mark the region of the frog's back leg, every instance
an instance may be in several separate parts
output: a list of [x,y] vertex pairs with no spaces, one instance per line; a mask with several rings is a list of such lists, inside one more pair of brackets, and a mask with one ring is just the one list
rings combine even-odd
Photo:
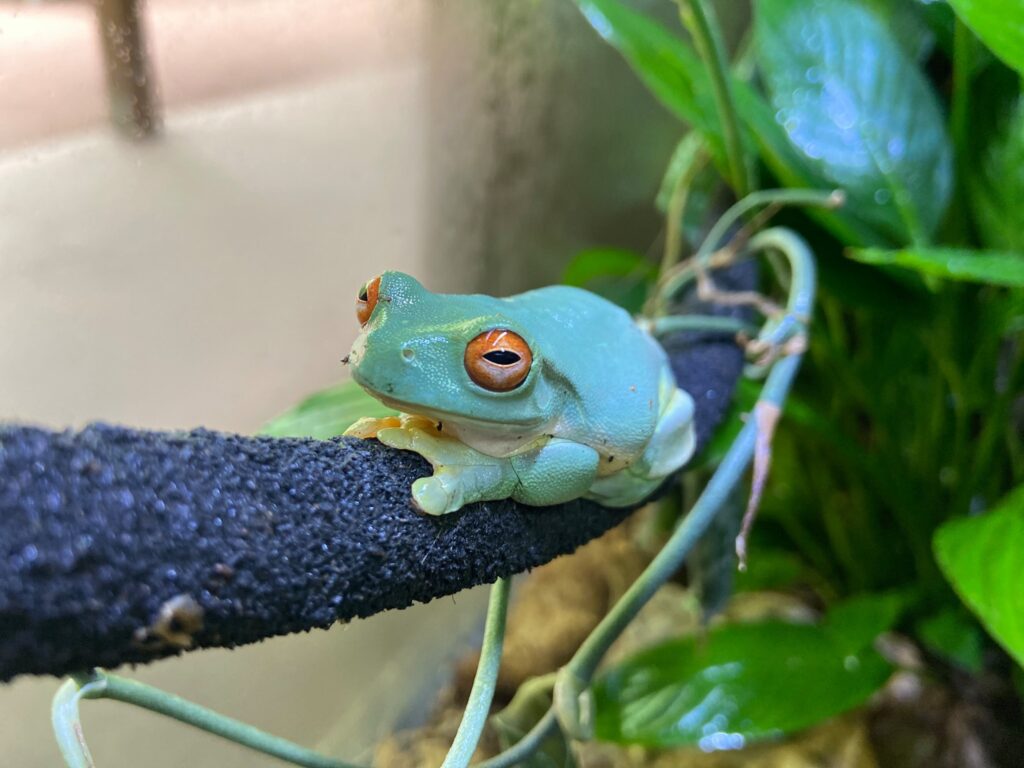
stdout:
[[670,371],[666,370],[662,376],[659,389],[659,402],[663,404],[655,430],[639,461],[630,466],[636,475],[659,481],[682,467],[692,456],[696,447],[696,435],[694,423],[695,402],[688,393],[677,387]]
[[670,372],[666,370],[660,383],[659,391],[660,415],[654,431],[639,459],[617,473],[598,479],[591,486],[586,496],[608,506],[627,506],[640,501],[660,486],[664,479],[683,466],[693,455],[696,445],[696,435],[693,420],[695,405],[689,394],[677,387]]
[[545,506],[561,503],[583,496],[592,485],[596,477],[600,458],[598,452],[591,447],[560,438],[552,438],[537,448],[510,457],[511,464],[520,482],[511,496],[516,500],[533,506]]

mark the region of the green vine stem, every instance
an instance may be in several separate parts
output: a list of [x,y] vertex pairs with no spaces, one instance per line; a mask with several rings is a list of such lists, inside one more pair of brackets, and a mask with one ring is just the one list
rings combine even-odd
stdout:
[[74,677],[67,679],[59,688],[52,701],[51,720],[58,746],[69,768],[93,768],[94,763],[85,740],[80,720],[79,701],[83,698],[89,698],[94,690],[101,690],[104,682],[99,679],[85,679]]
[[554,709],[550,708],[545,714],[524,737],[513,746],[496,756],[474,766],[474,768],[511,768],[518,765],[528,759],[541,746],[544,741],[558,726]]
[[777,206],[792,205],[815,206],[833,208],[842,205],[845,199],[844,194],[838,190],[825,191],[808,189],[769,189],[755,192],[740,200],[728,209],[710,230],[696,253],[697,259],[707,259],[722,243],[728,230],[749,212],[758,207],[773,205]]
[[74,675],[61,686],[53,700],[52,721],[59,747],[69,768],[93,768],[94,764],[85,741],[79,718],[78,703],[81,699],[111,699],[135,705],[175,719],[255,750],[305,768],[357,768],[351,764],[324,756],[284,739],[270,735],[255,727],[213,711],[156,688],[100,670],[94,670],[91,674]]
[[956,147],[963,149],[969,146],[968,138],[970,99],[970,90],[974,60],[974,38],[972,33],[958,17],[954,23],[954,43],[951,104],[951,133]]
[[464,768],[468,766],[479,741],[489,713],[496,685],[503,645],[507,608],[511,579],[498,579],[491,588],[480,659],[467,705],[452,745],[441,768]]
[[660,272],[664,273],[678,262],[682,253],[684,220],[691,186],[704,166],[706,159],[706,149],[703,137],[694,131],[684,137],[676,151],[682,156],[678,175],[673,185],[666,211],[666,237]]
[[948,226],[955,241],[961,242],[966,238],[968,217],[963,214],[964,202],[968,198],[967,177],[971,170],[965,161],[970,145],[970,121],[971,85],[975,60],[975,38],[970,30],[958,16],[954,21],[952,86],[950,101],[950,131],[956,151],[956,170],[955,200],[950,210],[958,212],[948,218]]
[[677,0],[681,19],[690,33],[696,48],[710,74],[712,90],[724,137],[729,173],[735,195],[743,198],[751,189],[750,166],[746,161],[741,138],[738,119],[730,83],[730,76],[721,34],[713,9],[706,0]]
[[[352,764],[332,759],[156,688],[95,669],[91,674],[75,675],[64,682],[54,697],[52,707],[52,722],[58,746],[69,768],[94,768],[95,764],[88,749],[79,717],[79,700],[106,698],[132,704],[178,720],[255,750],[305,768],[358,768]],[[482,733],[494,694],[504,638],[510,580],[500,578],[492,588],[485,627],[480,661],[464,716],[442,768],[466,768]]]
[[[744,426],[692,509],[658,555],[580,647],[566,667],[570,675],[589,683],[601,659],[615,640],[659,587],[677,572],[690,550],[706,529],[751,461],[758,430],[757,420],[751,418]],[[816,282],[813,258],[806,244],[794,232],[771,228],[751,240],[751,250],[774,249],[783,252],[789,263],[793,280],[791,292],[787,304],[787,315],[797,318],[800,329],[813,303]],[[757,402],[781,408],[799,368],[802,355],[796,354],[781,358],[771,369]],[[770,341],[782,343],[781,332],[774,329]]]
[[703,331],[741,333],[751,334],[757,330],[755,326],[740,319],[731,317],[696,315],[662,316],[648,323],[649,331],[658,338],[673,333],[681,331]]
[[827,191],[807,189],[770,189],[754,192],[735,203],[728,209],[710,230],[692,259],[678,265],[668,273],[660,277],[657,289],[659,303],[667,303],[703,269],[713,266],[712,259],[713,254],[722,244],[729,230],[748,213],[759,207],[775,207],[795,205],[834,208],[841,206],[845,200],[845,194],[840,190]]
[[[481,764],[479,768],[507,768],[531,754],[557,725],[555,716],[570,735],[589,736],[590,727],[585,694],[600,662],[610,647],[660,587],[675,574],[742,478],[758,447],[759,423],[752,417],[743,427],[695,504],[660,552],[589,636],[559,674],[555,705],[513,749]],[[786,318],[793,318],[795,322],[769,323],[761,335],[762,342],[781,344],[797,335],[807,334],[804,322],[813,304],[816,284],[814,259],[802,238],[790,231],[776,228],[761,233],[750,241],[750,251],[773,250],[784,254],[791,270],[792,282],[786,308]],[[798,352],[782,357],[772,366],[755,407],[782,408],[800,366],[802,354]]]

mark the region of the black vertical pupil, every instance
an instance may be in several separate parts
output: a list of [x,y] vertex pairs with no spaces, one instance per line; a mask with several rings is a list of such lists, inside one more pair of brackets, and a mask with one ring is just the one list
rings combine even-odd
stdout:
[[358,298],[361,301],[366,302],[368,299],[368,294],[366,286],[363,286],[360,291]]
[[501,349],[488,352],[483,357],[494,364],[505,366],[512,365],[520,361],[520,355],[510,350]]

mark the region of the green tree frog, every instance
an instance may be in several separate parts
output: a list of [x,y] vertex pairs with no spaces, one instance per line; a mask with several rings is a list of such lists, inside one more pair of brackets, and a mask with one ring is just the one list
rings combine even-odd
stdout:
[[431,293],[409,275],[389,270],[365,285],[358,294],[357,313],[362,328],[348,358],[354,380],[373,396],[402,414],[396,417],[359,419],[346,433],[420,454],[433,465],[433,474],[412,483],[412,499],[418,510],[433,515],[447,514],[475,501],[511,498],[528,505],[545,506],[585,497],[611,507],[629,506],[643,499],[690,458],[695,447],[693,398],[677,387],[663,348],[622,309],[589,291],[567,286],[550,286],[503,299],[484,295],[445,295]]

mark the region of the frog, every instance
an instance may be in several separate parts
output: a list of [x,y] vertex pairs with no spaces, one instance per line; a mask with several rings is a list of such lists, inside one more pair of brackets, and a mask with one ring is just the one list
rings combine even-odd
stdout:
[[585,289],[563,285],[547,286],[511,296],[433,293],[407,273],[388,270],[363,285],[355,301],[360,330],[346,359],[355,383],[399,415],[359,419],[344,432],[349,437],[375,439],[391,448],[415,452],[431,463],[432,474],[415,479],[411,487],[411,502],[420,513],[437,516],[453,513],[470,503],[510,499],[534,507],[546,507],[584,498],[612,508],[637,506],[686,463],[695,452],[694,400],[676,381],[663,347],[626,310]]

